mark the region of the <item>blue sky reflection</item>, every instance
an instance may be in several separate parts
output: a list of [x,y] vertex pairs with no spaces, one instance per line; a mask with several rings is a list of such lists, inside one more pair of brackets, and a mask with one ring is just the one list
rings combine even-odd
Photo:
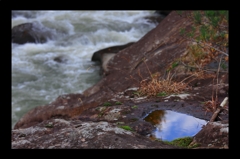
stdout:
[[[197,133],[202,129],[202,126],[207,124],[207,121],[193,117],[188,115],[175,112],[167,110],[165,110],[164,113],[164,119],[166,120],[159,120],[162,121],[158,124],[154,126],[156,126],[156,129],[153,134],[156,138],[164,140],[171,141],[177,138],[189,136],[193,136]],[[162,110],[156,110],[159,111],[164,111]]]

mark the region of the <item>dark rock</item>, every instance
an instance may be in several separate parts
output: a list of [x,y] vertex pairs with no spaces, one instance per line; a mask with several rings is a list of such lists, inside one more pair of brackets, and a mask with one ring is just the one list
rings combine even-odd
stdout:
[[55,57],[53,60],[59,63],[64,63],[68,60],[63,56],[57,56],[59,57]]
[[93,53],[92,59],[91,60],[96,62],[100,62],[102,67],[100,68],[103,70],[100,70],[100,74],[108,72],[108,68],[107,65],[110,59],[115,56],[115,54],[124,49],[132,45],[133,44],[135,43],[133,42],[129,42],[131,43],[123,44],[125,45],[114,46],[99,50],[99,51]]
[[91,60],[94,61],[98,61],[102,63],[103,62],[102,59],[103,54],[112,53],[117,53],[122,50],[126,48],[127,47],[128,47],[133,44],[135,43],[133,42],[129,42],[131,43],[123,44],[125,45],[114,46],[102,49],[98,51],[94,52]]
[[166,16],[173,10],[156,10],[155,12],[156,14],[160,14]]
[[12,30],[12,42],[15,43],[19,44],[32,43],[45,43],[47,40],[52,38],[52,35],[49,29],[43,27],[36,23],[25,23],[13,27]]

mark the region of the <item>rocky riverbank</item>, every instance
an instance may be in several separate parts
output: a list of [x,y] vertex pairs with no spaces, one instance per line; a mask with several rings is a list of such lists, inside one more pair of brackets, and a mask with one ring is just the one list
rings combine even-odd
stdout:
[[[83,92],[83,94],[73,94],[63,95],[59,97],[53,102],[47,105],[38,107],[30,111],[19,120],[12,131],[12,148],[109,148],[148,148],[173,149],[182,147],[170,145],[162,141],[150,139],[147,135],[153,130],[154,126],[143,120],[143,116],[156,109],[171,110],[191,115],[209,121],[215,110],[208,107],[207,102],[212,100],[212,93],[217,87],[218,101],[221,102],[228,94],[228,72],[224,71],[219,71],[218,79],[219,83],[212,83],[217,71],[209,72],[200,76],[200,73],[193,75],[191,71],[180,65],[173,69],[172,67],[174,62],[181,57],[185,57],[188,51],[188,46],[192,44],[189,40],[182,38],[179,30],[182,28],[190,29],[193,23],[190,19],[186,18],[187,12],[181,15],[173,10],[169,15],[162,20],[157,26],[138,41],[120,50],[105,63],[104,75],[101,81]],[[199,148],[228,148],[228,103],[218,116],[215,121],[209,123],[197,134],[193,138],[192,147]],[[171,80],[177,82],[184,80],[189,85],[183,91],[177,94],[169,94],[165,96],[149,96],[139,94],[139,90],[143,81],[151,81],[155,75],[166,78],[169,67],[174,73]],[[128,130],[122,126],[131,127]],[[137,109],[133,108],[137,104]],[[213,69],[217,70],[217,66]]]

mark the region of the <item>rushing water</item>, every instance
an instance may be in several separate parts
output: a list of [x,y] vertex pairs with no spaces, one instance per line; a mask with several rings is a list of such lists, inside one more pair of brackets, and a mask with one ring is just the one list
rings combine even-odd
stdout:
[[152,138],[155,138],[163,140],[171,141],[177,138],[192,136],[193,136],[199,132],[202,128],[202,126],[207,124],[207,121],[200,119],[196,118],[192,116],[167,110],[155,110],[145,117],[144,120],[153,124],[156,128],[152,134],[151,135]]
[[[29,43],[21,45],[12,43],[12,126],[28,111],[36,106],[48,104],[58,97],[59,95],[71,93],[81,93],[88,88],[100,80],[99,72],[99,67],[91,61],[92,53],[103,48],[127,43],[137,41],[149,31],[157,25],[147,21],[144,17],[153,14],[154,11],[13,11],[12,22],[12,27],[23,23],[34,22],[51,30],[54,36],[54,38],[46,43],[42,44]],[[61,57],[65,61],[59,63],[53,58]]]

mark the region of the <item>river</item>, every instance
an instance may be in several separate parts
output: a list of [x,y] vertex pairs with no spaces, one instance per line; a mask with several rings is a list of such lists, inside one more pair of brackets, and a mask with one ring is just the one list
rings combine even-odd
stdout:
[[[91,61],[92,54],[101,49],[112,46],[125,44],[129,42],[134,42],[138,40],[158,24],[148,22],[144,17],[152,15],[154,11],[75,11],[12,11],[12,27],[24,23],[34,22],[49,29],[53,33],[54,38],[42,44],[38,43],[28,43],[21,45],[12,43],[12,128],[21,117],[30,110],[37,106],[48,104],[56,99],[60,95],[72,93],[81,93],[85,90],[93,85],[101,79],[99,72],[99,66]],[[54,58],[61,57],[64,62],[59,62]]]

